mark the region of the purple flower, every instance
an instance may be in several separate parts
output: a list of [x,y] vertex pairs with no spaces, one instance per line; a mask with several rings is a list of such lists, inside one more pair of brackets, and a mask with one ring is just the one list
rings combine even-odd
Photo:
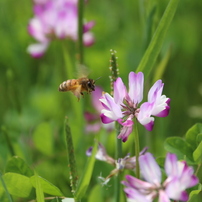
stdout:
[[[77,4],[77,0],[35,0],[34,11],[34,18],[31,19],[28,26],[28,30],[31,36],[35,38],[39,43],[29,45],[28,52],[34,57],[38,57],[42,56],[48,47],[51,41],[55,38],[63,39],[66,38],[76,41],[78,37],[77,34],[78,15]],[[89,46],[93,44],[94,40],[93,34],[89,30],[94,26],[94,22],[92,21],[84,24],[83,31],[84,32],[83,37],[84,45]]]
[[[104,161],[114,166],[115,167],[106,178],[101,178],[105,181],[103,182],[107,182],[109,181],[108,179],[115,175],[117,175],[119,172],[124,170],[125,169],[131,170],[135,171],[136,165],[136,158],[135,156],[131,157],[130,158],[130,154],[127,154],[124,158],[120,158],[116,160],[108,155],[104,146],[100,143],[99,143],[97,152],[95,156],[95,158],[101,161]],[[86,152],[87,157],[92,155],[92,147],[90,147]],[[146,147],[141,151],[140,151],[139,155],[141,156],[141,155],[145,154],[148,148]]]
[[103,123],[110,123],[114,121],[117,121],[123,126],[118,136],[124,143],[128,138],[129,134],[132,132],[133,126],[133,118],[137,118],[137,119],[147,130],[152,131],[154,123],[154,117],[151,116],[163,117],[168,116],[170,108],[169,103],[170,105],[170,99],[163,95],[162,94],[164,84],[163,84],[161,80],[156,81],[149,91],[148,96],[148,101],[143,103],[138,109],[139,104],[143,98],[143,94],[144,76],[142,72],[137,73],[131,72],[129,74],[129,91],[127,91],[126,87],[122,81],[120,77],[114,82],[114,97],[113,97],[107,93],[103,94],[100,100],[104,108],[101,113],[101,119]]
[[92,99],[92,104],[96,112],[93,113],[89,112],[85,112],[85,114],[84,115],[87,122],[86,127],[86,132],[98,132],[103,126],[107,131],[111,131],[114,127],[114,123],[104,124],[101,122],[100,121],[100,114],[103,108],[102,104],[100,103],[99,99],[102,95],[102,89],[100,87],[96,86],[95,88],[95,92],[94,90],[91,95]]
[[127,187],[124,190],[128,198],[136,201],[137,202],[141,202],[143,201],[148,202],[152,202],[157,196],[159,202],[170,202],[170,199],[175,200],[188,201],[188,195],[186,189],[194,186],[198,183],[198,179],[194,174],[193,168],[188,166],[186,162],[182,161],[177,161],[176,155],[168,153],[166,157],[165,164],[165,170],[167,177],[165,181],[161,183],[162,177],[161,170],[151,153],[147,153],[139,157],[140,168],[142,176],[147,181],[143,181],[134,177],[130,175],[126,175],[126,181],[121,182]]

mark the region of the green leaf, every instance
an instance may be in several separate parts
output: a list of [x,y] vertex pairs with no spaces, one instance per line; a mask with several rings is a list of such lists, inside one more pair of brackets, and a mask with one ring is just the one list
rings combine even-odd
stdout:
[[180,159],[184,159],[188,161],[188,162],[193,164],[194,162],[192,156],[192,151],[190,147],[189,146],[186,141],[179,137],[169,137],[171,138],[167,138],[164,144],[165,149],[170,152],[173,153],[175,153],[178,157]]
[[196,140],[198,145],[199,144],[200,144],[202,140],[202,133],[198,134]]
[[83,173],[83,176],[80,181],[75,192],[75,196],[74,194],[76,200],[80,200],[84,196],[89,185],[93,170],[95,161],[95,155],[97,151],[98,144],[96,141],[93,147],[92,155],[89,158]]
[[11,158],[8,162],[6,166],[5,172],[9,172],[16,173],[27,176],[28,177],[30,177],[35,174],[34,173],[31,169],[25,162],[23,159],[17,156],[15,156]]
[[32,182],[35,186],[34,187],[36,188],[36,192],[37,202],[44,202],[44,195],[42,186],[40,180],[40,178],[36,172],[35,171],[35,175],[32,177],[30,178],[32,178]]
[[200,184],[199,183],[198,188],[199,189],[191,191],[189,195],[189,199],[188,202],[198,202],[196,201],[200,202],[201,200],[201,196],[199,196],[199,192],[200,193],[202,189],[202,185]]
[[200,163],[202,160],[202,142],[200,142],[200,143],[196,149],[193,153],[193,157],[195,162]]
[[88,202],[96,202],[94,201],[99,202],[103,202],[102,188],[101,184],[96,184],[98,185],[95,185],[91,191],[90,196],[89,194]]
[[170,1],[162,17],[149,45],[136,71],[136,72],[140,72],[141,71],[145,74],[145,78],[147,77],[152,69],[161,49],[165,36],[173,18],[177,8],[179,0],[170,0]]
[[198,144],[197,143],[197,136],[202,133],[202,124],[200,123],[196,123],[198,124],[193,125],[187,132],[185,136],[186,141],[187,141],[192,148],[194,150],[195,150]]
[[[13,200],[9,192],[8,191],[8,190],[3,178],[2,179],[2,175],[0,171],[0,181],[2,185],[2,188],[0,185],[0,200],[2,200],[2,197],[4,198],[4,201],[13,202]],[[6,197],[2,196],[3,194],[4,192],[6,196],[4,196]]]
[[44,123],[39,124],[35,130],[33,134],[33,140],[37,149],[44,154],[49,155],[51,155],[53,151],[53,135],[52,130],[49,123],[44,122]]
[[32,188],[32,185],[29,178],[23,175],[15,173],[7,173],[3,175],[3,179],[5,183],[10,194],[16,196],[20,197],[25,198],[29,196]]
[[55,196],[63,196],[62,192],[54,185],[45,179],[39,176],[36,177],[36,176],[37,175],[33,176],[30,179],[32,184],[36,189],[36,181],[37,179],[40,183],[42,189],[44,193],[45,193]]

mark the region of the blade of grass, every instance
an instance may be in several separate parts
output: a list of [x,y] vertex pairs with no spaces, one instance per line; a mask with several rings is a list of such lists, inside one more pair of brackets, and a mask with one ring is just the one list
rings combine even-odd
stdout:
[[144,72],[145,76],[145,78],[148,77],[148,76],[152,69],[161,49],[165,36],[173,18],[177,8],[179,0],[170,0],[170,1],[162,17],[149,45],[138,67],[137,68],[136,72]]
[[76,201],[80,201],[85,194],[87,189],[89,185],[93,170],[95,161],[95,155],[97,151],[98,143],[97,141],[96,141],[93,147],[92,155],[89,158],[86,165],[83,173],[83,177],[81,178],[77,188],[74,196]]

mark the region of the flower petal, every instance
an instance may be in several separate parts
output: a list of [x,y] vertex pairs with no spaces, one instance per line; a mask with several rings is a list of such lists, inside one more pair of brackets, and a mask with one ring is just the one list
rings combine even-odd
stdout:
[[122,139],[123,142],[126,142],[128,138],[128,137],[132,132],[133,128],[133,124],[134,124],[132,120],[133,117],[130,117],[124,122],[123,123],[121,119],[118,119],[118,122],[123,126],[120,132],[120,133],[117,138],[120,139]]
[[175,154],[167,153],[166,159],[165,162],[165,171],[167,175],[168,176],[172,176],[170,175],[175,176],[179,175],[178,174],[177,161],[177,156]]
[[[100,115],[102,123],[104,123],[104,124],[109,124],[109,123],[112,123],[114,120],[112,119],[114,117],[112,116],[113,114],[112,115],[110,114],[109,113],[107,114],[108,116],[105,116],[105,114],[103,113]],[[112,118],[109,118],[108,116],[112,117]],[[106,111],[107,113],[108,111]],[[104,111],[104,110],[101,110]]]
[[106,92],[100,100],[104,105],[106,109],[103,109],[102,112],[101,119],[102,117],[106,119],[106,117],[107,117],[112,120],[118,120],[118,119],[123,117],[122,111],[121,110],[121,106],[115,103],[114,99],[107,93]]
[[123,104],[123,99],[125,98],[127,91],[125,86],[121,78],[119,76],[119,79],[118,77],[114,83],[114,99],[115,101],[118,105]]
[[39,44],[32,44],[28,46],[27,51],[30,55],[31,54],[32,57],[38,58],[44,55],[45,52],[48,47],[49,43],[43,43]]
[[168,196],[165,192],[166,191],[160,190],[159,191],[159,198],[158,202],[170,202],[170,200]]
[[141,180],[130,175],[126,175],[126,177],[125,175],[126,181],[122,181],[122,184],[126,185],[125,186],[140,190],[144,190],[151,189],[153,185],[147,182]]
[[86,33],[87,32],[95,26],[95,21],[91,21],[87,22],[85,25],[84,23],[83,32]]
[[144,178],[147,182],[154,183],[157,185],[160,184],[161,180],[161,174],[160,167],[159,167],[151,153],[147,153],[145,154],[140,156],[139,159],[140,166],[141,172]]
[[133,72],[130,72],[129,75],[129,96],[131,100],[134,104],[140,103],[142,101],[143,97],[143,90],[144,80],[144,76],[142,72],[137,73],[137,74]]
[[161,80],[157,80],[159,81],[156,81],[149,91],[148,96],[148,102],[153,103],[153,109],[151,114],[155,116],[162,117],[164,117],[168,115],[169,114],[170,106],[170,99],[168,98],[164,95],[162,95],[163,87],[164,85]]
[[143,103],[140,107],[139,113],[137,114],[137,118],[140,123],[149,131],[151,131],[153,129],[154,123],[154,119],[155,118],[151,117],[151,115],[153,108],[153,104],[148,102],[144,102],[146,103]]
[[166,191],[166,193],[169,197],[170,198],[175,200],[179,200],[186,201],[188,200],[188,196],[186,192],[184,192],[184,188],[183,190],[182,185],[179,180],[178,177],[173,177],[173,178],[166,186],[165,193]]
[[[147,198],[147,195],[141,194],[142,193],[137,190],[132,188],[125,188],[124,190],[126,194],[127,198],[129,198],[128,202],[151,202],[153,201],[149,198]],[[130,200],[131,199],[133,199],[135,200]]]
[[93,45],[95,41],[95,40],[94,36],[92,32],[87,32],[83,34],[83,41],[84,45],[88,47],[89,46]]

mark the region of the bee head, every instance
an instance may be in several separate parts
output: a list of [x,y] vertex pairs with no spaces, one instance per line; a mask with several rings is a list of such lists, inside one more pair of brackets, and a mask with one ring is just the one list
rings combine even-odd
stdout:
[[87,86],[91,91],[95,91],[95,81],[93,79],[89,79],[88,83],[87,81]]

